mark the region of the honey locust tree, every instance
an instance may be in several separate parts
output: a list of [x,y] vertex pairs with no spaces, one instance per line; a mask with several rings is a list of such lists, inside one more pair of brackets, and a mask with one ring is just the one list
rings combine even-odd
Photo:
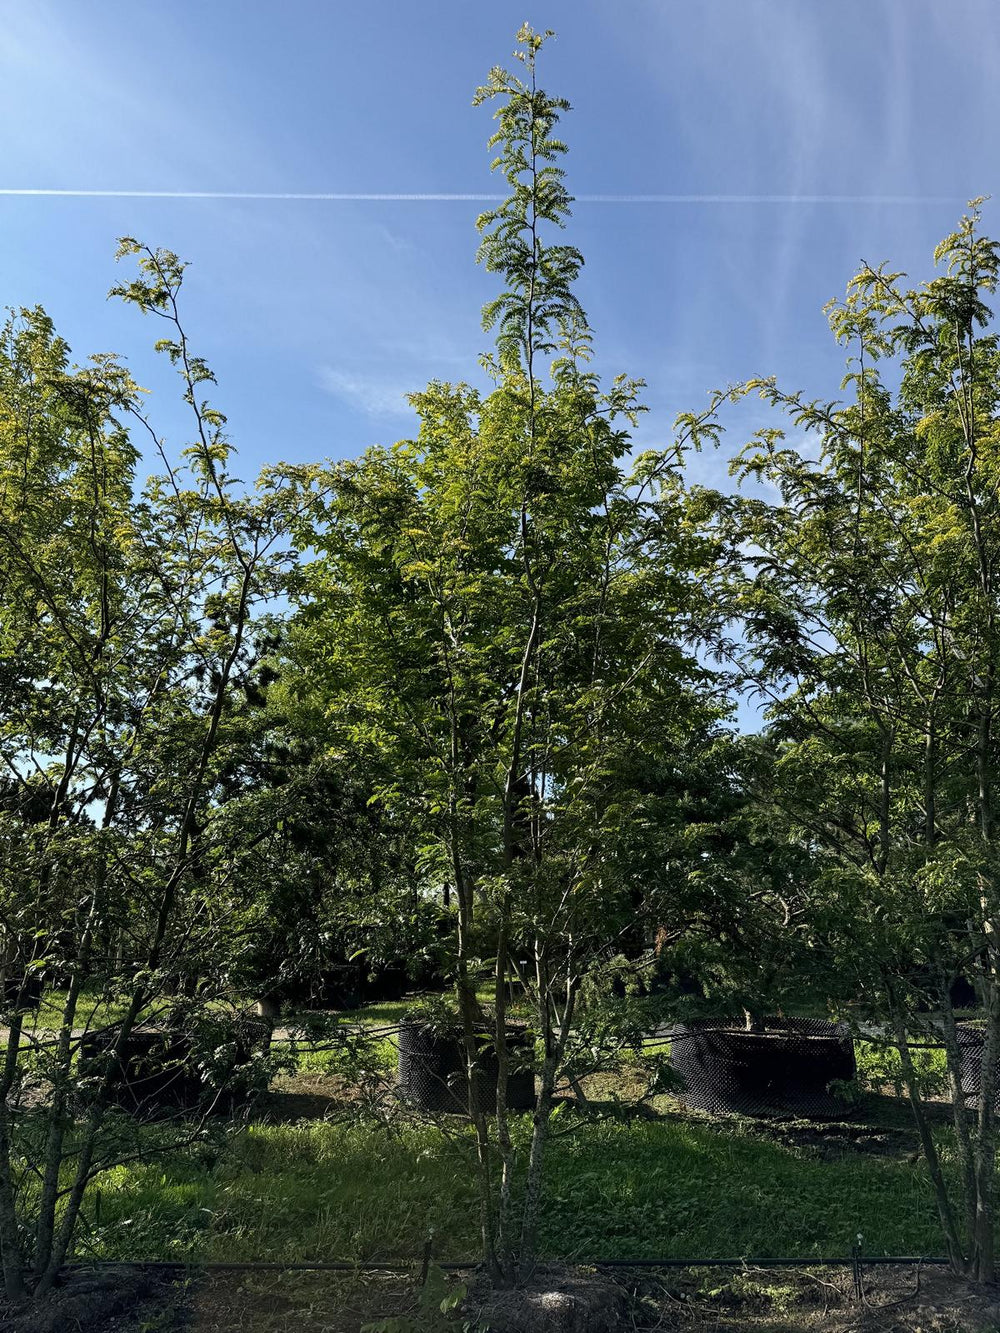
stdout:
[[[1000,576],[1000,352],[987,301],[996,288],[1000,248],[980,233],[978,208],[935,251],[944,272],[916,289],[900,274],[865,266],[830,310],[833,332],[852,350],[845,403],[812,403],[767,381],[760,393],[807,431],[807,447],[788,446],[782,428],[767,428],[736,462],[736,469],[771,483],[780,499],[739,497],[727,505],[746,678],[772,700],[767,728],[778,754],[765,800],[777,828],[811,856],[811,942],[861,1011],[883,1022],[896,1042],[936,1193],[943,1232],[953,1267],[981,1281],[994,1277],[997,1066],[1000,1049],[1000,884],[997,869],[998,580]],[[919,1031],[945,1043],[952,1091],[959,1172],[946,1174],[928,1123],[907,1041]],[[980,1045],[959,1037],[949,986],[963,972],[974,979],[986,1020]],[[982,1088],[967,1108],[961,1077],[974,1052]],[[929,1002],[940,1015],[931,1021],[920,1015]]]
[[[244,714],[262,653],[268,607],[284,584],[280,515],[288,506],[273,490],[248,491],[231,475],[224,417],[202,397],[212,373],[192,352],[177,310],[184,266],[174,255],[125,240],[119,254],[138,263],[134,278],[114,289],[117,295],[163,323],[159,348],[176,364],[192,416],[192,442],[174,462],[146,419],[139,389],[119,361],[97,356],[81,369],[40,309],[11,314],[0,335],[0,1066],[0,1261],[8,1297],[48,1291],[70,1249],[90,1182],[108,1165],[149,1148],[159,1138],[113,1109],[112,1083],[138,1029],[176,1017],[192,1034],[211,1003],[225,997],[224,964],[246,846],[232,836],[233,820],[224,800],[224,775],[254,741]],[[138,441],[160,452],[161,474],[140,486]],[[191,1059],[226,1064],[224,1050],[190,1046]],[[178,1001],[186,978],[198,983],[197,998]]]
[[[453,905],[453,965],[467,1065],[469,1109],[475,1131],[483,1252],[494,1281],[513,1282],[534,1263],[544,1153],[559,1075],[572,1057],[582,984],[618,950],[621,936],[636,926],[636,842],[646,824],[646,791],[629,777],[636,749],[664,754],[711,714],[694,646],[708,617],[699,576],[711,555],[680,479],[685,449],[711,428],[710,417],[685,419],[672,446],[630,458],[640,384],[621,376],[604,390],[588,365],[592,337],[575,288],[583,256],[558,236],[570,212],[555,125],[568,104],[537,87],[536,60],[544,39],[526,27],[519,33],[519,75],[495,68],[475,101],[496,105],[495,165],[510,189],[504,204],[479,217],[479,261],[504,284],[484,311],[484,327],[496,330],[496,350],[481,360],[493,387],[434,382],[410,399],[421,421],[416,438],[368,451],[355,461],[295,472],[308,512],[298,540],[311,553],[293,632],[306,686],[324,696],[331,744],[366,748],[387,774],[372,798],[404,809],[419,834],[420,869],[429,890],[447,893]],[[524,983],[541,1054],[530,1138],[511,1131],[506,1092],[511,1063],[507,1018],[507,983]],[[498,1053],[496,1114],[480,1109],[471,1073],[484,1024]],[[475,984],[485,966],[492,977],[492,1005],[480,1009]]]

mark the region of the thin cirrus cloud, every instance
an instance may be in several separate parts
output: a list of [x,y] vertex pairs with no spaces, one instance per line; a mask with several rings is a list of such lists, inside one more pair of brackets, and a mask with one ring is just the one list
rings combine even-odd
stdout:
[[415,385],[394,383],[380,377],[328,367],[321,367],[319,378],[320,385],[328,393],[345,405],[370,417],[385,418],[398,418],[412,416],[413,410],[406,400],[406,395],[414,391]]

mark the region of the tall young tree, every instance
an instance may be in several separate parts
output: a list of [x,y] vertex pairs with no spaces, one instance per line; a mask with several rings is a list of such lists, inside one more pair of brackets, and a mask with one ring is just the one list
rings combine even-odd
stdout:
[[[26,311],[7,320],[0,342],[0,939],[0,1258],[7,1296],[47,1292],[69,1250],[89,1182],[121,1152],[122,1118],[109,1110],[114,1070],[141,1024],[161,1020],[180,979],[208,980],[202,1002],[222,993],[219,952],[239,890],[239,856],[222,809],[225,774],[247,749],[248,731],[240,713],[258,669],[262,616],[283,585],[278,496],[272,490],[249,494],[229,473],[225,418],[202,398],[212,373],[192,352],[177,309],[184,265],[175,256],[125,240],[120,255],[137,260],[137,275],[115,293],[164,323],[159,349],[178,367],[194,431],[180,463],[173,463],[144,415],[140,391],[120,363],[103,356],[78,369],[42,311]],[[135,434],[161,454],[162,473],[139,489]],[[54,1040],[37,1030],[31,1016],[39,1003],[59,1008]],[[99,1028],[102,1058],[82,1060],[81,1028]]]
[[[475,102],[496,104],[495,164],[510,188],[505,203],[480,217],[480,261],[504,283],[483,321],[497,332],[496,352],[482,359],[493,389],[434,382],[411,399],[421,421],[418,437],[329,469],[301,469],[294,473],[311,506],[300,544],[315,552],[297,618],[297,647],[310,686],[326,694],[332,747],[345,734],[387,772],[376,799],[408,810],[421,831],[420,856],[425,882],[454,901],[454,969],[467,1059],[469,1110],[475,1127],[484,1257],[495,1281],[513,1282],[533,1266],[545,1150],[557,1081],[571,1051],[583,980],[616,950],[622,933],[635,925],[635,851],[648,794],[635,778],[635,748],[666,755],[676,737],[713,713],[696,691],[703,674],[692,647],[705,614],[698,575],[710,555],[686,509],[679,470],[686,446],[697,442],[708,420],[685,419],[675,446],[628,460],[640,384],[621,376],[605,391],[587,365],[592,337],[575,289],[583,257],[557,236],[570,212],[555,125],[568,104],[537,86],[536,61],[545,38],[525,26],[519,34],[520,75],[496,68]],[[541,1054],[536,1105],[523,1169],[505,1097],[511,1065],[506,986],[516,976],[530,997]],[[475,1101],[477,1034],[487,1021],[498,1053],[497,1111],[488,1116]],[[489,1015],[476,1002],[476,980],[486,965],[495,979]]]
[[[813,454],[787,446],[782,429],[764,431],[735,464],[739,473],[765,479],[781,492],[779,502],[741,498],[728,505],[747,678],[772,700],[769,729],[779,748],[772,802],[791,839],[809,852],[817,871],[812,908],[814,934],[852,990],[896,1034],[953,1266],[980,1280],[993,1280],[994,1256],[997,1063],[1000,1049],[996,775],[1000,529],[998,400],[1000,355],[986,300],[996,290],[999,246],[979,233],[977,210],[934,253],[945,272],[919,288],[908,287],[904,275],[866,267],[850,284],[845,301],[831,307],[831,327],[853,353],[846,405],[807,402],[767,381],[760,393],[807,431]],[[920,1026],[928,979],[941,1012],[952,1086],[960,1174],[952,1192],[922,1107],[907,1041]],[[980,1096],[969,1114],[962,1093],[963,1052],[949,995],[950,982],[963,970],[974,976],[985,1014]]]

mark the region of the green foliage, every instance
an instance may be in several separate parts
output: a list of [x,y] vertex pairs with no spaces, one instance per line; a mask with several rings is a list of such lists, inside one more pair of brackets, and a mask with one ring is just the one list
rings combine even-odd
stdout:
[[[537,1176],[556,1077],[563,1066],[584,978],[598,976],[626,933],[651,935],[673,875],[653,868],[664,841],[656,826],[659,804],[642,765],[672,767],[693,736],[711,738],[727,705],[709,697],[711,674],[697,655],[714,618],[703,589],[716,550],[681,479],[685,449],[711,431],[710,415],[682,423],[675,443],[629,462],[640,384],[622,375],[605,391],[586,366],[591,336],[573,286],[583,260],[575,248],[548,239],[570,216],[555,125],[567,104],[536,86],[536,59],[545,39],[525,27],[519,34],[523,78],[496,68],[475,100],[496,104],[495,164],[510,188],[505,204],[479,218],[481,263],[502,278],[503,290],[484,310],[484,325],[496,329],[496,358],[483,358],[495,384],[489,392],[436,381],[410,399],[421,421],[418,436],[333,466],[286,469],[301,516],[291,527],[303,560],[289,654],[299,679],[290,686],[315,719],[328,752],[355,756],[382,826],[398,832],[418,897],[445,905],[452,932],[442,964],[456,982],[462,1024],[469,1035],[484,1022],[472,978],[493,971],[497,998],[491,1015],[498,1051],[506,1046],[503,994],[515,976],[525,992],[541,1051],[535,1170]],[[519,1245],[529,1264],[539,1179],[529,1181],[516,1245],[509,1233],[515,1207],[506,1185],[497,1197],[493,1179],[514,1180],[514,1149],[502,1107],[494,1128],[476,1118],[485,1253],[512,1274]]]
[[[119,253],[136,259],[137,275],[114,293],[162,319],[170,334],[159,345],[178,369],[193,425],[193,441],[174,464],[145,415],[139,386],[114,358],[100,355],[78,368],[42,310],[12,312],[0,332],[0,907],[0,1016],[5,1050],[0,1077],[0,1251],[8,1295],[19,1296],[28,1266],[45,1292],[70,1242],[85,1186],[121,1141],[110,1109],[116,1049],[126,1053],[135,1027],[158,1022],[190,1036],[206,1086],[236,1068],[233,1032],[222,1032],[214,1001],[229,994],[227,966],[243,947],[237,912],[245,903],[241,873],[260,840],[238,837],[232,774],[253,764],[267,738],[259,708],[265,659],[274,638],[269,609],[283,589],[288,558],[279,548],[284,501],[272,490],[249,491],[230,474],[225,418],[202,397],[212,372],[191,350],[177,310],[185,266],[174,255],[127,240]],[[163,473],[141,484],[134,433],[155,443]],[[84,1024],[103,1032],[107,1052],[93,1060],[78,1060]],[[32,1048],[32,1014],[37,1006],[55,1038]],[[244,1063],[245,1075],[266,1083],[268,1061]]]
[[380,1097],[385,1093],[387,1079],[395,1072],[397,1061],[397,1046],[393,1039],[359,1030],[342,1029],[331,1033],[323,1044],[316,1046],[309,1042],[293,1041],[291,1045],[291,1059],[298,1071],[323,1073],[341,1078],[356,1090],[370,1090],[372,1097]]
[[[732,502],[750,578],[736,581],[734,607],[746,625],[746,672],[772,700],[770,733],[779,745],[773,776],[774,798],[819,869],[814,924],[830,943],[848,926],[837,968],[869,965],[894,978],[897,1002],[905,1008],[907,979],[923,965],[951,978],[977,949],[965,923],[980,916],[992,822],[990,787],[974,737],[990,724],[996,656],[992,574],[1000,547],[995,491],[996,337],[975,334],[989,316],[982,297],[995,287],[996,245],[977,235],[975,213],[935,253],[948,272],[917,291],[901,286],[900,275],[867,268],[851,282],[845,302],[831,306],[831,327],[857,354],[845,384],[856,396],[848,406],[805,402],[767,382],[759,391],[814,435],[821,449],[818,464],[772,437],[747,449],[735,465],[740,474],[765,478],[783,493],[780,505],[747,498]],[[878,377],[878,362],[894,358],[902,378],[896,402]]]
[[408,1004],[405,1014],[406,1020],[417,1024],[438,1035],[442,1036],[455,1033],[461,1029],[461,1015],[453,997],[441,995],[427,995]]
[[[793,1255],[815,1258],[847,1253],[859,1229],[871,1254],[940,1253],[941,1238],[926,1168],[909,1160],[907,1139],[897,1157],[786,1146],[746,1126],[634,1120],[588,1123],[572,1135],[554,1137],[549,1150],[549,1185],[541,1206],[540,1257],[555,1259]],[[428,1231],[434,1229],[435,1254],[443,1260],[473,1259],[478,1244],[474,1188],[462,1153],[435,1128],[410,1126],[389,1137],[377,1128],[317,1122],[297,1125],[254,1125],[230,1145],[212,1173],[192,1159],[117,1168],[102,1185],[101,1228],[87,1240],[104,1257],[153,1257],[216,1260],[420,1260]],[[950,1177],[957,1166],[944,1134],[940,1140]],[[87,1219],[95,1226],[92,1199]]]
[[568,101],[547,94],[536,85],[536,58],[545,40],[554,33],[537,34],[526,24],[519,30],[517,58],[526,70],[526,82],[500,67],[492,69],[489,83],[477,90],[474,105],[496,100],[498,128],[489,141],[489,147],[501,147],[491,169],[502,171],[511,193],[498,209],[481,213],[476,225],[482,235],[478,258],[487,271],[503,274],[506,289],[483,309],[483,327],[488,330],[498,325],[499,372],[519,377],[526,367],[530,378],[536,355],[552,352],[562,345],[568,356],[575,359],[589,350],[590,337],[582,307],[571,288],[584,262],[581,253],[570,245],[545,243],[539,224],[547,223],[562,228],[570,212],[571,199],[563,183],[565,172],[555,164],[568,149],[553,133],[561,113],[570,109]]
[[[1000,246],[980,234],[978,203],[933,256],[945,272],[914,288],[903,274],[866,266],[829,310],[832,332],[850,350],[844,402],[809,401],[766,380],[753,385],[764,400],[782,411],[809,443],[791,448],[782,429],[767,426],[733,462],[736,476],[766,481],[780,500],[742,494],[719,503],[719,526],[731,556],[721,593],[743,633],[729,645],[748,683],[769,701],[767,737],[773,757],[759,800],[775,835],[806,853],[809,865],[802,935],[835,997],[887,1023],[893,1035],[941,1032],[920,1013],[928,1008],[953,1021],[949,991],[956,976],[972,976],[987,1004],[991,1046],[1000,1049],[996,776],[1000,637],[996,603],[1000,566],[1000,346],[987,301],[996,291]],[[987,1061],[978,1120],[956,1107],[957,1142],[964,1161],[963,1198],[952,1207],[939,1171],[938,1200],[954,1266],[991,1278],[996,1061]],[[905,1070],[900,1070],[919,1095],[927,1092],[924,1070]]]
[[[906,1080],[898,1049],[890,1045],[867,1042],[856,1042],[857,1080],[860,1087],[869,1091],[880,1091],[889,1087],[898,1098],[906,1097]],[[940,1049],[913,1049],[912,1058],[916,1078],[915,1085],[918,1095],[927,1099],[934,1097],[940,1098],[948,1096],[947,1067],[945,1053]]]

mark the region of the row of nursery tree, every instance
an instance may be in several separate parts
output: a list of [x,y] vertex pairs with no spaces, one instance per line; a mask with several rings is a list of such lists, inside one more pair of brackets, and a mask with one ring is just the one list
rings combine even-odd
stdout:
[[[118,251],[132,273],[113,293],[149,317],[180,377],[192,434],[179,452],[160,439],[138,387],[120,361],[101,355],[78,367],[41,309],[12,312],[0,340],[0,1251],[7,1295],[48,1291],[71,1250],[92,1182],[112,1163],[199,1136],[203,1122],[137,1129],[113,1104],[113,1067],[137,1031],[168,1025],[202,1036],[191,1052],[205,1076],[226,1059],[225,1009],[257,1000],[269,1014],[340,965],[406,963],[411,984],[436,975],[449,985],[471,1069],[484,1027],[498,1051],[496,1110],[469,1106],[485,1263],[496,1281],[516,1281],[531,1265],[557,1086],[597,1052],[642,1039],[644,971],[660,969],[662,1016],[693,1011],[760,1017],[794,1004],[879,1023],[898,1042],[953,1267],[982,1280],[993,1276],[995,1100],[1000,1039],[997,708],[1000,683],[1000,357],[988,307],[1000,261],[974,210],[937,249],[938,276],[914,288],[901,273],[864,268],[829,314],[850,366],[836,401],[812,402],[767,378],[719,391],[658,450],[632,448],[643,385],[622,375],[604,387],[590,368],[591,332],[575,291],[583,257],[560,234],[570,212],[555,125],[567,105],[535,84],[541,37],[522,29],[515,74],[496,68],[475,100],[495,105],[495,166],[509,186],[505,203],[479,218],[479,259],[499,285],[483,316],[496,347],[480,361],[489,389],[436,381],[412,396],[416,437],[335,465],[274,465],[251,488],[236,479],[224,415],[206,397],[214,377],[190,345],[181,314],[182,262],[127,238]],[[940,1014],[954,1090],[956,1170],[939,1161],[908,1044],[927,1002]],[[724,406],[754,392],[772,409],[769,425],[733,456],[731,493],[692,486],[684,468],[692,450],[721,447]],[[536,1100],[527,1128],[508,1111],[511,994],[527,997],[538,1052]],[[981,1097],[966,1109],[950,984],[961,974],[975,983],[985,1022]],[[767,702],[762,731],[741,737],[731,723],[735,699],[750,693]],[[58,1010],[43,1041],[38,1013]]]

